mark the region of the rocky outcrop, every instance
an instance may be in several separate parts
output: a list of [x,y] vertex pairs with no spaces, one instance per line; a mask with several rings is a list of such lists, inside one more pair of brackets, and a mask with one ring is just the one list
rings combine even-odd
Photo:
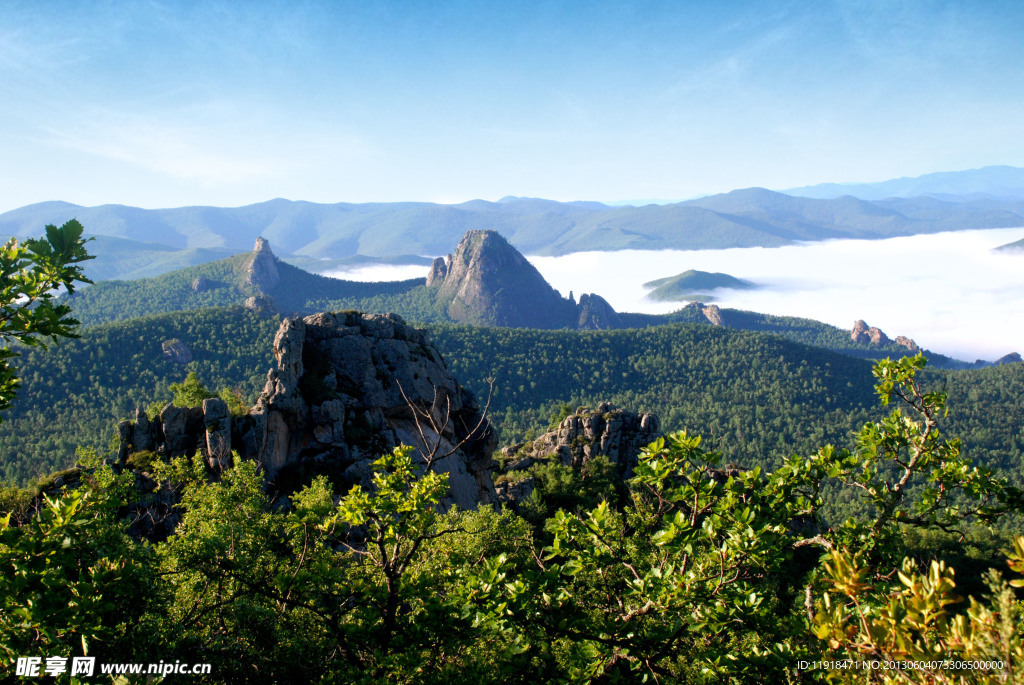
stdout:
[[856,343],[867,344],[878,346],[884,345],[890,343],[889,339],[883,331],[876,327],[869,327],[864,320],[857,320],[851,330],[851,340]]
[[253,253],[245,267],[245,285],[253,287],[262,293],[268,292],[280,281],[276,256],[272,253],[268,241],[260,237],[256,240]]
[[856,343],[863,343],[865,344],[869,342],[868,327],[864,320],[856,320],[851,331],[851,340]]
[[710,305],[703,306],[701,310],[703,314],[710,324],[714,326],[722,326],[723,322],[722,315],[719,307],[715,304],[708,304]]
[[[595,294],[582,294],[577,306],[578,314],[577,328],[581,330],[607,330],[621,327],[618,314],[605,299]],[[570,291],[569,301],[574,302],[573,297]]]
[[191,289],[196,292],[204,292],[213,289],[216,285],[214,282],[204,277],[196,277],[191,284]]
[[583,469],[590,459],[598,455],[606,455],[612,463],[617,465],[620,476],[624,479],[631,477],[641,449],[662,436],[660,422],[656,415],[648,413],[632,413],[602,402],[596,409],[580,408],[562,420],[557,429],[544,434],[532,441],[507,447],[501,450],[506,472],[498,479],[497,491],[499,500],[513,504],[528,497],[533,488],[532,476],[526,473],[531,466],[541,461],[554,459],[565,465]]
[[905,336],[897,336],[894,340],[895,344],[899,345],[905,348],[910,352],[915,353],[919,351],[919,347],[914,340]]
[[244,301],[243,305],[246,309],[258,314],[267,316],[279,313],[275,302],[272,297],[265,295],[250,296]]
[[1019,363],[1023,361],[1022,356],[1016,352],[1012,352],[998,359],[994,363],[993,361],[994,365],[998,365],[1014,363]]
[[439,285],[444,281],[448,274],[453,258],[452,254],[448,254],[447,257],[438,257],[434,259],[426,280],[426,286],[430,287],[435,285]]
[[229,465],[232,449],[243,458],[258,460],[271,480],[294,485],[290,478],[325,472],[351,483],[368,485],[372,462],[399,444],[413,445],[421,463],[431,459],[435,471],[449,474],[450,502],[467,509],[496,499],[490,474],[492,453],[497,445],[495,433],[483,418],[475,398],[458,384],[425,332],[409,326],[396,315],[363,315],[356,313],[323,313],[301,318],[285,318],[272,341],[275,361],[257,402],[247,416],[231,417],[223,400],[205,400],[202,407],[188,409],[166,406],[156,421],[150,421],[139,411],[120,437],[127,453],[149,448],[164,457],[201,452],[213,471]]
[[191,351],[185,343],[178,339],[170,339],[162,342],[162,353],[165,359],[178,364],[186,364],[194,359]]
[[204,399],[202,406],[203,422],[205,429],[205,448],[204,453],[208,466],[212,469],[219,471],[231,465],[231,414],[225,401],[219,398]]

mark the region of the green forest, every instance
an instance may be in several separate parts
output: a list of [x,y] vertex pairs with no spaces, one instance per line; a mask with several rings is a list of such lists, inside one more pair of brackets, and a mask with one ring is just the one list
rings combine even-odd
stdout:
[[[431,338],[461,382],[481,398],[487,394],[486,378],[496,379],[490,417],[507,445],[545,427],[552,413],[562,404],[583,405],[609,401],[621,407],[658,414],[667,430],[687,429],[701,434],[730,461],[744,466],[774,468],[792,453],[807,453],[824,443],[841,443],[866,420],[877,416],[870,376],[871,362],[796,343],[776,336],[697,324],[674,324],[641,329],[595,332],[484,328],[447,324],[430,325]],[[169,386],[194,371],[203,384],[214,390],[229,388],[251,403],[262,388],[271,362],[271,342],[281,317],[263,317],[237,306],[163,314],[82,329],[79,340],[66,340],[48,349],[27,348],[17,364],[22,381],[17,403],[0,424],[0,477],[19,484],[71,463],[77,446],[108,450],[116,422],[133,415],[136,408],[171,401]],[[1024,410],[1017,399],[1024,390],[1024,369],[1018,364],[976,370],[927,372],[926,378],[950,392],[950,427],[964,440],[969,457],[1019,476],[1024,464]],[[192,352],[194,360],[182,365],[164,358],[160,344],[171,339],[181,340]]]

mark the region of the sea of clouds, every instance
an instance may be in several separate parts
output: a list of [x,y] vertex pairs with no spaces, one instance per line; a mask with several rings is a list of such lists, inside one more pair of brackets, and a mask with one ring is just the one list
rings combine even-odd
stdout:
[[[840,240],[798,244],[779,248],[740,248],[723,250],[584,252],[555,257],[529,257],[530,261],[561,294],[599,293],[618,311],[661,313],[674,310],[684,303],[648,301],[643,283],[692,269],[727,273],[763,286],[756,290],[717,290],[713,297],[718,306],[810,318],[849,329],[857,318],[882,329],[888,336],[907,335],[927,349],[965,360],[994,359],[1012,351],[1024,351],[1024,251],[992,251],[998,246],[1024,238],[1024,228],[952,232],[879,240]],[[393,280],[423,276],[428,268],[416,266],[374,266],[332,275],[357,280]]]

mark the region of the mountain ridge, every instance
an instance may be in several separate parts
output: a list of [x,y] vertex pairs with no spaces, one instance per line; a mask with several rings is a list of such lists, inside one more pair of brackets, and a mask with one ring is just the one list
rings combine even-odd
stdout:
[[957,202],[930,197],[870,201],[851,197],[824,199],[798,197],[760,188],[749,188],[668,205],[610,206],[594,202],[561,202],[532,198],[507,198],[495,203],[477,199],[454,206],[419,202],[321,204],[280,199],[234,208],[201,206],[150,210],[120,205],[81,207],[57,201],[26,206],[0,214],[0,234],[22,237],[38,234],[41,226],[78,218],[92,234],[163,245],[178,249],[195,248],[246,251],[257,237],[267,238],[281,253],[305,259],[342,259],[356,257],[436,256],[447,253],[466,231],[487,228],[498,231],[523,253],[554,256],[576,252],[633,249],[718,249],[736,247],[774,247],[801,241],[846,238],[874,239],[944,231],[1024,226],[1024,200],[1002,201],[986,198]]
[[990,199],[1009,201],[1024,201],[1024,168],[1005,165],[993,165],[975,169],[930,173],[915,177],[904,177],[876,182],[854,183],[825,183],[788,189],[780,192],[801,197],[828,199],[847,195],[867,200],[879,200],[896,197],[906,197],[928,196],[943,199],[956,199],[967,200]]

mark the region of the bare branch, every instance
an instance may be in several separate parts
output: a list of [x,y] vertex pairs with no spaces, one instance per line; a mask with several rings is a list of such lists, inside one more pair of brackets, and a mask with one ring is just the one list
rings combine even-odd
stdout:
[[[430,411],[426,411],[417,406],[406,394],[399,382],[398,386],[404,401],[411,411],[420,437],[421,445],[421,454],[423,458],[428,472],[432,470],[436,463],[454,454],[477,435],[478,431],[485,425],[493,395],[495,380],[491,377],[487,380],[489,388],[487,399],[478,421],[466,434],[462,439],[457,441],[451,449],[439,455],[444,432],[448,429],[451,422],[451,396],[445,391],[445,406],[443,420],[439,426],[434,414],[438,406],[438,388],[434,386],[434,398]],[[424,430],[423,422],[424,418],[437,438],[432,441],[428,440]]]

